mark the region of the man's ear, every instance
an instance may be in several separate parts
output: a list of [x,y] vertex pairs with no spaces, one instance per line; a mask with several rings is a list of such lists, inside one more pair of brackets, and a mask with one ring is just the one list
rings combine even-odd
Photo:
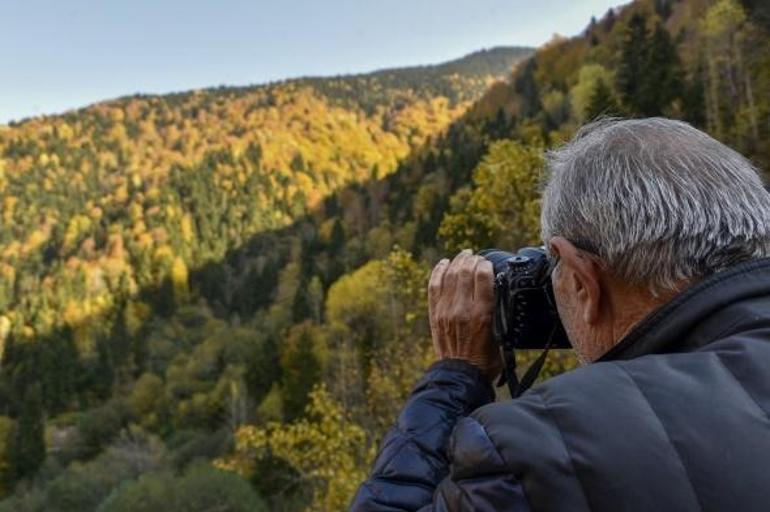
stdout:
[[564,290],[573,295],[574,303],[584,322],[589,325],[595,325],[599,320],[601,309],[602,291],[599,265],[597,261],[576,247],[565,238],[557,236],[552,238],[549,242],[551,252],[558,256],[560,269],[558,279],[564,279]]

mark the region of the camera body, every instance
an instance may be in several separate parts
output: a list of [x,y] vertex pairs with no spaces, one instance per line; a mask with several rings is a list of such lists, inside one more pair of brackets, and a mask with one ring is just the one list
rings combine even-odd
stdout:
[[557,312],[551,280],[552,262],[543,248],[526,247],[514,254],[495,249],[485,249],[478,254],[492,262],[494,268],[496,304],[494,324],[495,336],[502,346],[510,345],[513,349],[545,349],[547,345],[551,348],[571,348]]
[[[495,307],[493,325],[494,338],[500,346],[504,361],[504,372],[498,385],[507,380],[512,397],[517,397],[531,386],[544,363],[549,348],[572,348],[557,312],[551,277],[554,265],[543,248],[525,247],[515,254],[495,249],[485,249],[478,253],[493,264],[495,278]],[[521,382],[516,375],[516,350],[540,349],[544,352],[529,369]]]

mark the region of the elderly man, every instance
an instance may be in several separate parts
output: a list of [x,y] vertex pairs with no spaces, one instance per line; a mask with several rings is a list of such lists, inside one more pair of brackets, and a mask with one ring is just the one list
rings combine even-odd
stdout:
[[495,403],[491,381],[500,371],[500,359],[490,336],[493,288],[491,263],[466,251],[435,266],[429,288],[431,329],[438,360],[418,384],[394,427],[386,437],[369,479],[359,488],[352,510],[611,511],[770,511],[770,198],[751,164],[739,154],[685,123],[658,118],[600,122],[584,127],[568,145],[548,155],[549,178],[542,205],[542,236],[557,263],[552,276],[558,311],[574,349],[585,366],[541,384],[514,400]]

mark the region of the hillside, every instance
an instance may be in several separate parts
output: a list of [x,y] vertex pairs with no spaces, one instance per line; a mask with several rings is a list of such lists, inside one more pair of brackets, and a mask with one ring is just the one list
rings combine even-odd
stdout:
[[[36,118],[0,128],[0,408],[0,496],[16,482],[36,474],[46,452],[56,455],[45,463],[67,465],[74,460],[90,460],[117,439],[134,414],[127,405],[135,391],[158,384],[152,377],[176,371],[213,334],[189,319],[177,339],[167,339],[178,310],[209,322],[219,345],[233,335],[245,341],[244,351],[260,350],[264,336],[254,339],[253,327],[238,329],[238,314],[248,319],[274,300],[274,285],[287,257],[286,243],[263,247],[264,256],[232,271],[221,266],[228,253],[248,245],[258,233],[275,233],[313,211],[324,210],[324,201],[335,191],[393,174],[410,155],[440,136],[497,80],[504,79],[531,50],[499,47],[440,65],[379,71],[365,75],[290,80],[265,86],[221,88],[160,96],[137,96],[108,101],[62,115]],[[249,402],[259,401],[279,375],[277,341],[263,353],[236,356],[238,368],[217,385],[222,368],[213,369],[193,391],[176,390],[168,404],[179,412],[138,425],[147,433],[171,443],[176,433],[192,433],[194,443],[222,430],[223,396],[230,384],[250,380]],[[26,442],[21,426],[25,413],[48,418],[47,445],[25,454],[14,453]],[[325,288],[348,267],[342,262],[323,279]],[[265,374],[244,376],[252,363],[268,365]],[[223,452],[229,436],[219,436],[209,457]],[[337,226],[326,226],[330,237],[344,237]],[[196,354],[188,363],[202,363]]]
[[[221,257],[256,233],[285,226],[319,204],[324,197],[350,183],[375,179],[392,173],[401,160],[456,120],[491,83],[508,73],[529,50],[502,48],[480,52],[443,65],[381,71],[373,74],[324,79],[301,79],[260,87],[214,89],[166,96],[140,96],[109,101],[61,116],[34,118],[0,131],[0,186],[3,227],[0,231],[0,271],[5,277],[0,288],[0,309],[5,311],[3,322],[28,334],[53,327],[61,316],[71,325],[113,300],[109,292],[119,286],[131,291],[163,281],[173,264],[193,268]],[[43,289],[57,290],[42,308],[32,303]]]
[[[521,64],[508,80],[495,82],[492,76],[510,68],[520,53],[501,63],[496,50],[440,66],[330,79],[309,78],[257,88],[234,88],[158,97],[125,98],[59,117],[31,120],[0,132],[4,158],[2,259],[5,350],[0,376],[0,460],[7,493],[16,482],[16,491],[0,510],[89,509],[104,501],[104,510],[127,510],[132,495],[162,500],[161,487],[187,493],[210,459],[245,478],[215,484],[234,493],[256,492],[272,510],[341,510],[366,470],[375,445],[430,357],[424,287],[431,263],[458,247],[516,246],[537,241],[538,198],[543,149],[567,139],[580,124],[599,115],[664,115],[689,120],[750,156],[765,171],[770,161],[770,43],[761,2],[726,0],[639,0],[589,23],[579,37],[554,39]],[[559,353],[548,362],[547,374],[559,373],[574,363]],[[22,483],[33,475],[39,480],[26,491]]]

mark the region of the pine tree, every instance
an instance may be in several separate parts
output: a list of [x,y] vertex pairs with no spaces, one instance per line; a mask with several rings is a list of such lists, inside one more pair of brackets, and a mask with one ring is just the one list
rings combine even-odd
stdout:
[[115,370],[109,338],[101,338],[97,344],[97,356],[93,370],[93,379],[90,387],[100,400],[105,400],[111,396],[115,377]]
[[657,24],[654,32],[647,46],[648,53],[640,89],[639,112],[647,116],[660,116],[671,103],[682,95],[682,70],[676,47],[668,32],[661,24]]
[[344,247],[345,243],[345,231],[343,226],[339,218],[335,218],[332,229],[329,242],[329,249],[330,253],[334,256],[338,255]]
[[648,31],[646,18],[641,14],[635,13],[628,22],[617,74],[617,87],[623,104],[630,113],[646,116],[660,116],[677,99],[682,96],[682,70],[676,46],[666,29],[659,22],[651,36]]
[[307,292],[309,281],[307,277],[303,276],[297,288],[292,305],[292,318],[294,323],[299,323],[311,316],[312,310]]
[[514,84],[515,90],[522,98],[519,111],[520,116],[525,118],[534,116],[541,111],[542,107],[538,87],[534,75],[537,65],[535,58],[531,58],[524,65],[521,73],[518,73]]
[[281,358],[281,366],[283,370],[283,388],[284,410],[287,421],[296,418],[302,414],[308,401],[308,395],[315,384],[320,381],[322,368],[316,348],[318,334],[313,328],[311,322],[305,322],[292,328],[287,337]]
[[489,133],[491,138],[496,139],[505,138],[509,128],[507,118],[503,107],[500,107],[497,112],[496,116],[488,121],[486,132]]
[[73,398],[76,392],[79,368],[78,354],[74,342],[74,337],[71,328],[67,327],[55,333],[45,343],[41,344],[39,349],[40,355],[39,370],[42,389],[42,397],[45,408],[52,413],[63,411]]
[[34,384],[26,390],[20,414],[12,436],[10,451],[11,455],[10,460],[12,468],[12,474],[15,481],[27,478],[33,477],[45,459],[46,451],[44,436],[44,423],[41,390],[39,384]]
[[704,74],[702,63],[698,67],[688,83],[684,87],[684,92],[682,96],[682,102],[683,116],[684,120],[697,126],[705,126],[706,122],[705,101],[705,83],[703,78]]
[[642,85],[645,79],[647,56],[648,31],[646,18],[642,14],[634,13],[626,27],[617,74],[617,87],[623,104],[632,112],[641,114],[644,103],[642,96]]
[[621,114],[621,110],[613,93],[608,84],[602,78],[598,78],[586,109],[586,119],[591,120],[604,116],[616,116]]
[[617,17],[614,8],[609,8],[602,21],[601,25],[605,33],[609,33],[613,28],[617,20]]

